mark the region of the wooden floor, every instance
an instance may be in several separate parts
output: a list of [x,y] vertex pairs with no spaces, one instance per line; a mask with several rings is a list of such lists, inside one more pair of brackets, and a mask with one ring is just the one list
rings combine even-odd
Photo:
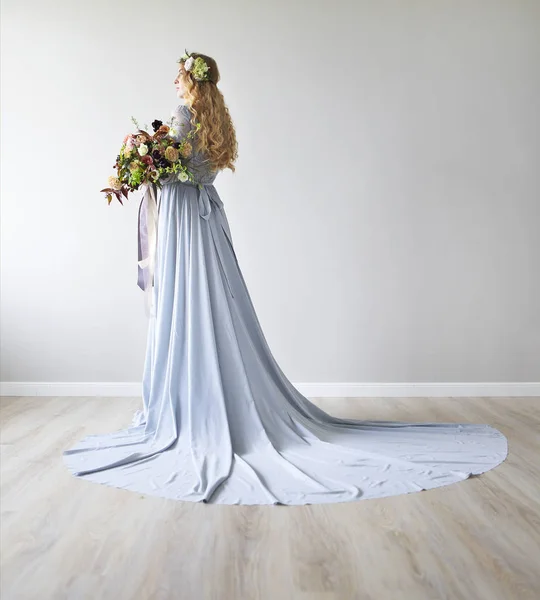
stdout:
[[509,458],[489,473],[438,489],[394,497],[348,503],[301,506],[222,506],[166,500],[76,479],[64,467],[60,453],[86,435],[126,428],[141,400],[121,398],[1,398],[2,567],[0,596],[2,600],[54,599],[93,600],[252,600],[409,600],[523,600],[540,598],[540,398],[327,399],[314,401],[330,413],[353,418],[416,421],[446,421],[488,423],[500,429],[509,439]]

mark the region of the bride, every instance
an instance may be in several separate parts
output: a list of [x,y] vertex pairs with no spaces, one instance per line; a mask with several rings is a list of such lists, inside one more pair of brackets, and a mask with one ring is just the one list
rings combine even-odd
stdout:
[[143,408],[137,412],[130,427],[113,433],[90,435],[62,454],[69,472],[82,479],[141,493],[179,500],[226,504],[303,504],[351,501],[402,494],[439,487],[482,473],[501,463],[508,453],[505,435],[488,425],[468,424],[365,421],[332,417],[300,394],[282,372],[266,342],[237,259],[224,206],[213,183],[220,170],[233,169],[238,150],[234,126],[219,87],[219,67],[211,57],[197,53],[185,54],[179,61],[179,70],[174,82],[181,104],[175,109],[175,138],[180,141],[197,126],[188,167],[195,176],[195,183],[168,180],[161,189],[157,226],[154,284],[150,291],[155,311],[150,316],[142,386]]

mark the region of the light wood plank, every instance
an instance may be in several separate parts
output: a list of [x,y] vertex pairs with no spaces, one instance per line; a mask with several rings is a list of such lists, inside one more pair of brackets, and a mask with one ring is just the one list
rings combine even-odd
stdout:
[[490,423],[509,438],[509,457],[501,466],[478,477],[430,491],[359,502],[302,506],[219,506],[164,500],[73,478],[63,465],[61,452],[86,434],[117,430],[128,425],[141,400],[135,398],[1,398],[1,600],[53,599],[94,600],[368,600],[481,600],[538,599],[540,587],[540,398],[456,398],[314,399],[324,410],[343,417],[387,420]]

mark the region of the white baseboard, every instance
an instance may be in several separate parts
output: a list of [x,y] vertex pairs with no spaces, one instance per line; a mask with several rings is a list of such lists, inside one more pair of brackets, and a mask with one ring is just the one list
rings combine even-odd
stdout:
[[[313,398],[332,397],[351,397],[355,398],[366,397],[488,397],[507,396],[511,397],[540,396],[540,382],[496,382],[476,383],[292,383],[304,396]],[[31,396],[56,397],[60,396],[81,397],[142,397],[142,384],[130,382],[12,382],[0,382],[0,396]]]

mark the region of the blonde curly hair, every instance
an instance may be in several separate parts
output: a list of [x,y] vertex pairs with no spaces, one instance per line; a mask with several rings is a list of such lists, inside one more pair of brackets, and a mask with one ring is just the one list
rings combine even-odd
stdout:
[[194,52],[190,54],[194,59],[201,57],[210,68],[207,74],[207,80],[198,80],[184,67],[185,59],[179,59],[179,68],[178,77],[182,80],[185,90],[184,97],[192,112],[191,124],[201,123],[197,136],[197,150],[205,153],[214,170],[229,169],[234,172],[235,168],[234,163],[238,155],[238,149],[235,128],[227,106],[222,93],[217,86],[220,76],[216,61],[207,55]]

